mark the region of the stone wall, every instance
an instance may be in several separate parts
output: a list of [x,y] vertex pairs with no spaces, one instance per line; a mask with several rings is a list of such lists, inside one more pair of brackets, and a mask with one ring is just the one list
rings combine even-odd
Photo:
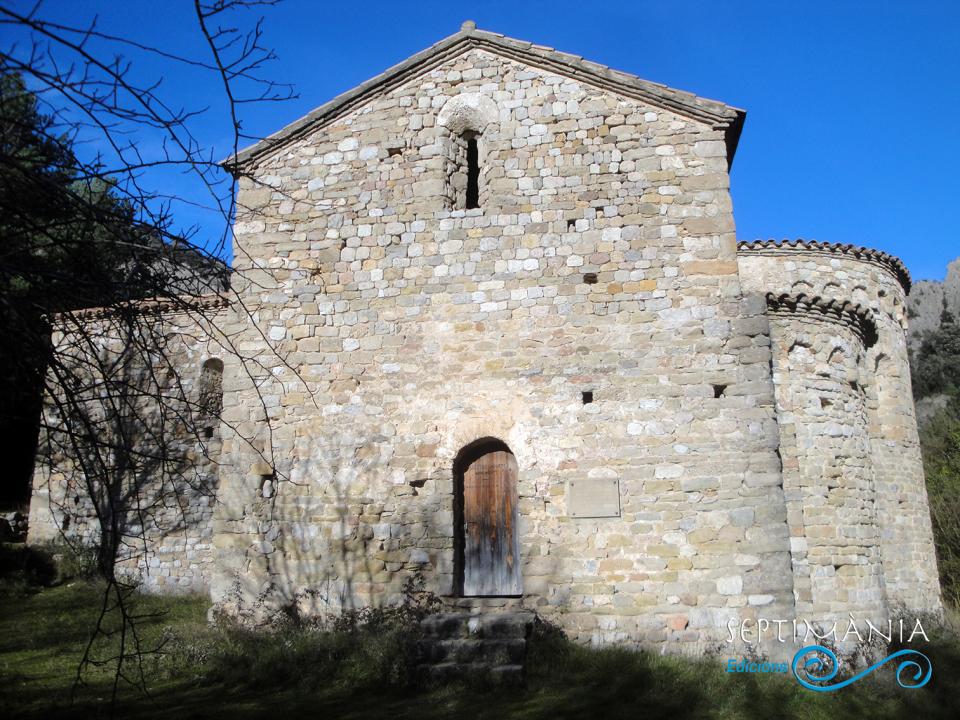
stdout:
[[[764,302],[741,296],[724,134],[694,119],[474,48],[255,159],[241,182],[236,254],[244,307],[233,316],[242,351],[257,351],[269,337],[277,356],[265,355],[255,394],[226,362],[224,468],[215,526],[216,571],[212,594],[219,604],[267,609],[292,602],[309,613],[398,600],[404,580],[420,571],[433,591],[449,596],[453,588],[453,462],[461,447],[486,436],[506,442],[518,460],[524,595],[510,602],[538,609],[581,638],[607,642],[626,639],[697,651],[727,634],[726,622],[758,614],[792,618],[793,593]],[[451,209],[449,166],[456,119],[480,136],[483,169],[480,210]],[[569,483],[619,482],[620,515],[601,519],[573,518],[568,503]]]
[[[211,540],[221,436],[215,394],[219,392],[215,358],[224,353],[214,330],[222,311],[214,300],[187,312],[168,312],[145,306],[145,313],[112,315],[93,311],[60,317],[53,336],[55,362],[49,371],[30,511],[29,542],[96,546],[115,518],[119,534],[118,566],[121,573],[138,577],[146,590],[162,592],[206,591],[212,565]],[[72,388],[70,403],[61,390],[66,384]]]
[[[857,304],[859,311],[866,311],[876,329],[876,339],[862,352],[856,365],[867,408],[867,424],[885,590],[888,604],[916,610],[939,610],[940,604],[939,584],[911,388],[906,339],[905,297],[911,282],[899,260],[878,252],[853,247],[812,242],[781,243],[764,241],[740,244],[740,269],[746,290],[757,292],[792,293]],[[837,342],[842,342],[844,332],[838,326]],[[816,395],[816,387],[810,387],[811,396]],[[785,336],[782,345],[793,341]]]
[[837,304],[817,302],[803,296],[768,297],[771,331],[784,488],[791,538],[791,552],[798,616],[824,621],[844,620],[851,610],[876,622],[886,617],[886,610],[866,400],[861,371],[870,321]]

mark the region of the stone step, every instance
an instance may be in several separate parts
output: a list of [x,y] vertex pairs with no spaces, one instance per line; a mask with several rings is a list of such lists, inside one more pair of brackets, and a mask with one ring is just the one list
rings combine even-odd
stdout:
[[420,676],[432,682],[443,682],[453,679],[471,678],[476,679],[486,679],[496,684],[522,684],[524,677],[524,665],[516,664],[500,665],[485,663],[468,663],[446,662],[419,666]]
[[526,640],[522,638],[496,639],[432,639],[419,641],[417,649],[421,662],[440,664],[448,662],[463,663],[486,663],[500,665],[523,664],[526,653]]
[[429,616],[420,623],[426,639],[440,639],[471,638],[480,639],[517,638],[524,639],[528,637],[532,627],[534,615],[530,612],[511,612],[507,613],[490,613],[474,615],[462,613],[445,613]]
[[453,598],[443,598],[444,605],[454,612],[476,613],[481,612],[502,612],[525,611],[524,599],[520,597],[475,597]]
[[496,683],[522,683],[527,644],[533,626],[535,615],[529,611],[471,613],[457,612],[432,615],[421,621],[422,637],[417,644],[418,662],[422,677],[429,681],[443,681],[454,677],[465,678],[481,678]]

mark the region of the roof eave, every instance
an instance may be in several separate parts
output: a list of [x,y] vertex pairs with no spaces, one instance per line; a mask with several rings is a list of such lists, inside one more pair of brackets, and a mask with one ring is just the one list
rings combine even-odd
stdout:
[[731,108],[736,112],[736,116],[730,124],[725,129],[725,137],[728,172],[731,170],[734,158],[742,132],[746,117],[746,111],[738,108]]
[[217,162],[232,172],[255,158],[272,150],[278,145],[295,136],[327,115],[366,95],[374,89],[401,74],[405,73],[421,63],[467,38],[471,33],[463,30],[447,37],[349,90],[340,94],[274,133]]

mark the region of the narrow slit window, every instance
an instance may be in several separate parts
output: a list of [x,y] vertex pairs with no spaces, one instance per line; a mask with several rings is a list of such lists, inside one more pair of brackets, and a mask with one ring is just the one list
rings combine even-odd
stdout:
[[222,378],[224,365],[221,359],[212,358],[204,362],[198,384],[197,414],[196,419],[198,426],[198,431],[203,439],[212,439],[221,414],[223,399]]
[[477,138],[469,134],[466,138],[467,142],[467,175],[466,198],[465,205],[467,209],[479,208],[479,177],[480,171]]

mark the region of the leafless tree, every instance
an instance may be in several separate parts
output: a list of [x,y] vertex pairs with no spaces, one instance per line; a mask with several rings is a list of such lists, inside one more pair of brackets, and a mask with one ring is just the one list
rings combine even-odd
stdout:
[[[215,318],[226,302],[234,302],[225,261],[236,204],[236,176],[224,170],[195,129],[207,103],[168,87],[158,78],[145,79],[137,60],[149,59],[150,67],[174,66],[214,77],[223,94],[218,102],[231,133],[230,154],[256,138],[243,134],[242,109],[248,104],[293,98],[291,87],[267,80],[262,73],[275,54],[264,44],[261,11],[274,0],[195,0],[193,10],[204,48],[195,56],[178,55],[162,46],[106,33],[94,18],[85,26],[71,26],[52,20],[41,3],[27,9],[0,3],[0,28],[9,41],[0,50],[0,76],[23,78],[22,84],[4,84],[4,107],[22,100],[18,93],[34,96],[44,121],[29,129],[18,126],[17,113],[4,113],[0,177],[0,282],[3,331],[17,337],[16,377],[31,378],[46,396],[37,462],[54,475],[69,466],[69,476],[55,479],[70,488],[60,501],[84,507],[97,550],[97,570],[106,583],[102,610],[77,671],[77,685],[92,665],[114,669],[113,698],[123,682],[145,688],[142,660],[152,649],[143,644],[133,585],[122,569],[143,558],[150,532],[173,532],[199,498],[216,498],[209,468],[219,406],[214,395],[181,376],[178,360],[185,333],[194,333],[239,360],[251,377],[258,373],[257,358],[243,357]],[[175,214],[185,199],[150,185],[155,169],[177,170],[192,176],[205,195],[200,202],[218,220],[202,227],[178,228]],[[9,138],[28,131],[49,152],[41,163],[19,151]],[[170,334],[169,316],[180,318],[180,334]]]

